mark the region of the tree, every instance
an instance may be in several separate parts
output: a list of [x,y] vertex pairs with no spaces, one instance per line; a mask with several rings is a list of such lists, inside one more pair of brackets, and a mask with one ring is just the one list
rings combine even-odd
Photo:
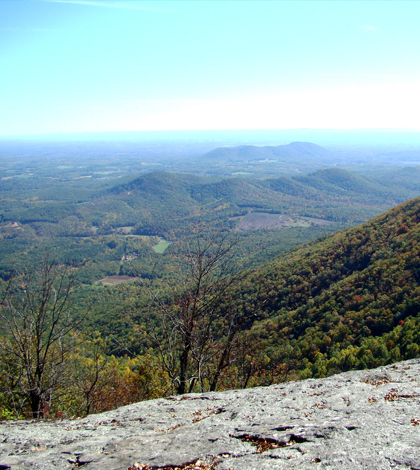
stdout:
[[3,357],[2,390],[16,413],[21,414],[29,406],[33,418],[42,418],[56,396],[63,391],[59,389],[66,379],[66,365],[72,345],[71,334],[80,323],[71,316],[71,294],[75,285],[77,271],[67,266],[59,266],[45,256],[38,268],[28,272],[16,273],[10,280],[4,290],[0,306],[0,325],[3,338],[1,338],[0,351]]
[[149,306],[141,315],[144,322],[144,331],[152,341],[152,345],[158,352],[162,368],[169,376],[177,393],[191,392],[197,384],[200,390],[215,390],[222,373],[230,364],[238,333],[250,318],[254,316],[254,309],[246,309],[232,303],[229,298],[244,275],[235,265],[234,260],[237,241],[230,241],[228,237],[219,233],[209,237],[198,235],[185,248],[184,252],[186,267],[182,281],[172,288],[170,294],[163,295],[144,282],[143,286],[149,296]]

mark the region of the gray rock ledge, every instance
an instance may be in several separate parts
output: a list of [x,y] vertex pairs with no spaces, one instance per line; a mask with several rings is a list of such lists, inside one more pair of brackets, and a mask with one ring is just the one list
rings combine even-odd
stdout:
[[9,421],[0,423],[0,470],[41,469],[75,469],[126,470],[136,464],[138,468],[148,464],[150,468],[179,467],[200,460],[210,463],[219,461],[215,470],[338,469],[401,469],[420,470],[420,360],[416,359],[368,371],[354,371],[322,379],[313,379],[251,389],[170,397],[129,405],[112,411],[75,420],[47,421]]

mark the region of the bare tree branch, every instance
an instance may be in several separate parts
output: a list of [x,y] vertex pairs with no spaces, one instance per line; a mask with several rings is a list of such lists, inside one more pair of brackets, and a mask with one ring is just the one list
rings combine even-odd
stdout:
[[143,283],[143,291],[147,292],[149,299],[149,307],[142,312],[142,318],[145,324],[145,331],[159,355],[162,368],[167,372],[172,381],[175,390],[180,394],[190,391],[199,383],[201,390],[208,389],[215,390],[223,370],[229,365],[237,334],[254,313],[229,304],[226,299],[241,280],[245,273],[240,271],[235,265],[234,260],[238,241],[231,241],[228,236],[217,233],[207,237],[198,234],[185,248],[187,267],[183,281],[172,288],[172,296],[164,296],[157,292],[147,283]]
[[71,316],[71,294],[75,285],[77,272],[66,266],[58,266],[47,256],[41,261],[39,269],[26,272],[15,273],[8,283],[2,297],[0,307],[0,325],[3,336],[0,349],[7,357],[7,365],[5,371],[7,387],[5,391],[14,403],[18,411],[22,411],[26,403],[30,404],[32,418],[42,418],[51,401],[58,386],[65,376],[66,361],[72,346],[69,334],[79,326],[80,321]]

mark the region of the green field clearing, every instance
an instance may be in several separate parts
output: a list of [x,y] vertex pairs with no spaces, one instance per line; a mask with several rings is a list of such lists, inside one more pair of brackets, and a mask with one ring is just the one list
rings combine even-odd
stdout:
[[162,240],[156,245],[155,245],[152,247],[156,253],[162,254],[168,247],[171,243],[163,240]]

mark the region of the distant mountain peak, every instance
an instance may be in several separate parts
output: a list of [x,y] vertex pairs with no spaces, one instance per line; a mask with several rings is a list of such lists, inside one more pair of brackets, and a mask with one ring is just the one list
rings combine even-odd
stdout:
[[313,150],[329,153],[331,153],[331,151],[317,144],[312,143],[310,142],[306,142],[296,141],[288,144],[279,146],[284,148],[285,147],[292,148],[296,150],[307,151],[315,151]]
[[261,160],[277,158],[281,158],[287,160],[289,159],[294,161],[298,158],[302,159],[313,158],[330,160],[334,153],[329,150],[311,142],[293,142],[288,144],[276,146],[265,146],[245,145],[234,147],[223,147],[217,148],[203,155],[201,159],[205,160],[220,161],[245,160],[249,161],[256,160]]

